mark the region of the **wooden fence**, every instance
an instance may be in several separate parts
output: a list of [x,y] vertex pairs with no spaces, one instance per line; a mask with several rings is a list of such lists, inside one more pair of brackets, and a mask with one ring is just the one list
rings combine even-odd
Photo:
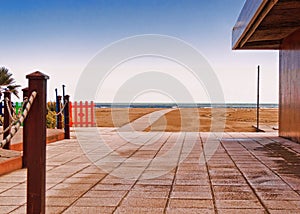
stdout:
[[81,101],[79,102],[70,102],[69,109],[70,107],[70,126],[79,127],[92,127],[96,126],[95,117],[94,113],[95,105],[93,101],[89,102],[87,101],[83,102]]
[[[95,105],[93,101],[89,102],[87,101],[83,102],[81,101],[79,102],[70,102],[69,108],[70,112],[70,127],[74,126],[75,127],[92,127],[96,126],[95,115],[94,111],[95,109]],[[22,108],[23,102],[14,102],[12,104],[17,114],[19,114],[19,112]],[[4,117],[4,101],[0,101],[0,115]]]

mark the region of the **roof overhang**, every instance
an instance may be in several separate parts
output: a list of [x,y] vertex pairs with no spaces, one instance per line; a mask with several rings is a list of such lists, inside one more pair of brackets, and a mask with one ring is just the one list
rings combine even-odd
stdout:
[[232,31],[232,49],[280,49],[281,44],[283,39],[287,37],[296,30],[300,28],[300,0],[247,0]]

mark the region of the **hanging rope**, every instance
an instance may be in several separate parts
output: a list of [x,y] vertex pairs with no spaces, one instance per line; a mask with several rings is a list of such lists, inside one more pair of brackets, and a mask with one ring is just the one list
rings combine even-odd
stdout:
[[11,130],[9,134],[5,139],[0,142],[0,148],[1,148],[8,142],[12,139],[19,129],[21,125],[27,116],[34,100],[37,94],[34,90],[26,103],[26,105],[23,111],[23,112],[18,120],[13,122],[12,125],[13,123],[15,124],[11,126]]
[[12,126],[16,124],[16,121],[12,121],[11,123],[7,128],[0,132],[0,135],[2,135],[8,131],[9,131]]
[[11,108],[9,104],[9,98],[6,97],[5,100],[5,104],[8,111],[9,115],[12,121],[13,120],[14,122],[15,119],[15,117],[14,119],[11,111]]
[[[66,106],[68,101],[66,99],[65,102],[60,111],[59,112],[54,114],[56,116],[62,115],[64,110]],[[47,105],[47,110],[50,111],[51,111],[48,106]]]
[[56,113],[56,116],[61,115],[62,115],[65,108],[67,104],[67,100],[65,100],[65,102],[63,106],[60,111],[61,112]]
[[[9,109],[9,101],[8,103],[9,99],[7,97],[5,100],[6,106],[8,110],[9,115],[12,121],[6,129],[0,132],[0,135],[2,135],[11,129],[12,126],[15,125],[20,118],[21,114],[22,116],[22,112],[21,110],[17,113],[15,109],[13,107],[12,109],[14,114],[12,114],[11,109],[10,107]],[[23,110],[25,105],[27,104],[28,98],[29,97],[24,97],[23,104],[22,102],[22,107],[21,109]],[[15,119],[14,117],[13,115],[15,115]]]

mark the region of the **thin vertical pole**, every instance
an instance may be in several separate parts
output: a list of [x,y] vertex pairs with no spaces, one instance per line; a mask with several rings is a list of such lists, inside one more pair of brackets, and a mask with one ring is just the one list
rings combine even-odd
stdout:
[[[11,92],[7,91],[5,91],[4,94],[4,119],[3,130],[4,130],[9,127],[12,121],[11,116],[10,118],[9,110],[12,114],[11,99]],[[9,141],[4,145],[3,149],[10,149],[11,142]],[[10,127],[9,130],[4,133],[3,134],[3,139],[4,139],[8,136],[10,132]]]
[[[64,106],[66,102],[65,101],[65,85],[62,85],[62,89],[63,95],[62,97],[63,101],[62,102]],[[63,112],[64,116],[64,121],[66,117],[66,114],[64,110]],[[64,124],[65,126],[65,123]]]
[[63,104],[65,104],[65,98],[64,100],[65,96],[65,85],[62,85],[63,94],[62,98],[63,96]]
[[[57,116],[57,129],[62,129],[62,116],[63,115],[59,114]],[[58,114],[61,110],[61,98],[62,98],[61,96],[57,96],[57,101],[58,105],[57,112]]]
[[70,130],[69,115],[69,95],[65,95],[64,99],[65,101],[64,115],[65,115],[64,121],[65,139],[70,139]]
[[[57,113],[61,110],[59,110],[60,104],[58,100],[58,91],[56,87],[55,91],[56,101],[56,113]],[[58,129],[59,125],[59,119],[57,114],[56,118],[56,126]]]
[[257,114],[256,112],[257,116],[257,126],[256,131],[259,132],[259,118],[260,114],[259,116],[260,110],[259,112],[260,105],[259,101],[260,103],[260,67],[258,64],[257,71]]
[[37,214],[35,213],[44,214],[45,212],[45,203],[46,161],[46,117],[47,105],[46,101],[47,83],[48,76],[42,73],[37,71],[26,76],[27,79],[29,79],[29,88],[28,92],[29,96],[34,90],[37,93],[36,97],[32,104],[30,111],[27,117],[26,124],[28,128],[27,137],[30,141],[28,141],[27,148],[27,206],[27,214]]

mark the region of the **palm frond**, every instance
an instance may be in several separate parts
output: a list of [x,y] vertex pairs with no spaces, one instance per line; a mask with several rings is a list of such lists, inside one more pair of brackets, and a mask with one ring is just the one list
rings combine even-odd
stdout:
[[20,85],[10,85],[8,86],[7,87],[8,91],[9,91],[14,94],[18,99],[19,97],[18,93],[19,93],[17,89],[18,88],[22,86]]
[[17,88],[21,87],[20,85],[16,85],[15,82],[14,77],[13,79],[12,75],[6,67],[0,67],[0,87],[1,91],[0,94],[5,90],[7,90],[14,94],[15,96],[19,98],[18,93],[18,92]]

